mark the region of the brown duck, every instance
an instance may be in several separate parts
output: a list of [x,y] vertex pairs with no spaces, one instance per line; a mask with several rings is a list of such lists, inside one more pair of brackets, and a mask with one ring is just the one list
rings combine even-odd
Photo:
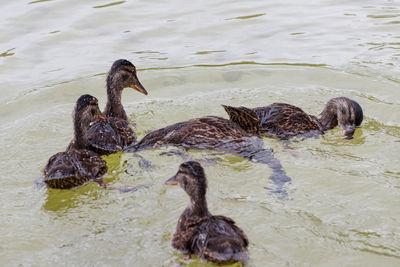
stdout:
[[345,97],[337,97],[328,101],[319,118],[308,114],[298,107],[289,104],[281,103],[274,103],[268,106],[249,109],[245,107],[232,107],[223,105],[231,120],[237,123],[250,134],[263,135],[287,139],[291,137],[312,132],[322,134],[328,130],[338,126],[342,129],[342,138],[347,139],[351,139],[357,126],[361,125],[363,118],[363,111],[360,105],[355,101]]
[[[287,193],[283,186],[292,180],[287,176],[279,160],[275,158],[272,150],[263,148],[263,142],[261,138],[257,137],[246,131],[235,122],[224,118],[213,116],[207,116],[173,124],[169,126],[156,130],[152,131],[146,135],[136,144],[126,151],[138,151],[172,145],[189,149],[209,149],[226,152],[257,162],[268,165],[273,171],[269,178],[277,185],[275,189],[268,189],[282,199],[287,199]],[[254,116],[253,123],[255,126],[259,119]]]
[[74,137],[64,152],[60,152],[52,156],[49,160],[44,170],[44,181],[50,188],[67,189],[82,185],[92,180],[99,179],[107,172],[107,167],[105,161],[100,158],[96,153],[87,149],[88,139],[87,141],[86,133],[90,123],[98,119],[101,114],[98,106],[98,102],[96,98],[90,95],[83,95],[77,100],[73,115],[74,121]]
[[179,169],[176,175],[167,181],[167,184],[179,184],[190,197],[190,202],[188,206],[181,215],[177,224],[176,230],[172,240],[172,247],[184,253],[188,259],[192,253],[199,257],[212,262],[221,264],[239,261],[247,261],[249,258],[247,247],[249,243],[248,239],[243,230],[238,227],[232,219],[224,216],[214,216],[208,211],[206,198],[207,180],[203,169],[199,163],[194,161],[189,161],[180,165]]
[[155,148],[168,145],[172,145],[181,146],[187,148],[212,149],[216,148],[224,144],[236,140],[232,143],[241,143],[246,141],[245,137],[249,137],[250,135],[236,123],[224,118],[213,116],[207,116],[173,124],[164,128],[150,132],[138,143],[133,147],[139,150],[151,148]]
[[122,90],[127,87],[130,87],[146,95],[148,94],[137,78],[135,66],[131,62],[121,59],[114,62],[107,76],[107,103],[103,115],[107,118],[104,120],[97,120],[88,128],[87,135],[90,149],[100,154],[107,154],[119,151],[132,144],[136,141],[136,135],[132,129],[130,124],[127,120],[128,118],[121,102]]
[[96,153],[88,149],[87,130],[90,124],[98,119],[104,119],[101,115],[98,105],[98,100],[94,97],[90,95],[83,95],[77,100],[73,115],[74,123],[74,137],[64,152],[60,152],[52,156],[49,160],[44,170],[44,181],[48,187],[59,189],[68,189],[81,186],[88,182],[93,181],[97,182],[101,187],[117,189],[121,192],[127,192],[134,191],[142,187],[148,187],[151,185],[125,186],[120,187],[104,183],[101,178],[107,171],[106,162],[99,157]]

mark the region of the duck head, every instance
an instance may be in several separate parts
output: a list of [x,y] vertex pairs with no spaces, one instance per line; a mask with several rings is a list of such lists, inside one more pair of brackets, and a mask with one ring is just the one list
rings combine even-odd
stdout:
[[147,95],[147,92],[140,82],[137,77],[136,71],[136,67],[129,61],[124,59],[120,59],[115,61],[112,66],[108,74],[107,79],[107,91],[113,91],[114,94],[119,92],[128,87],[132,88],[146,95]]
[[98,101],[96,97],[86,94],[78,98],[75,107],[73,114],[74,124],[74,138],[75,148],[86,148],[87,140],[86,136],[86,132],[90,124],[98,119],[103,119],[102,114],[98,106]]
[[136,68],[132,63],[124,59],[120,59],[114,62],[107,76],[107,96],[108,100],[104,111],[104,115],[108,117],[117,117],[122,119],[127,120],[127,116],[121,102],[121,98],[123,89],[127,87],[133,88],[135,90],[146,95],[147,95],[147,92],[142,85],[138,79],[136,73]]
[[207,182],[204,170],[198,162],[194,161],[187,161],[189,162],[182,163],[179,168],[178,172],[172,177],[168,180],[166,182],[167,185],[179,184],[184,191],[189,195],[191,199],[195,202],[205,198],[207,187]]
[[339,126],[342,130],[342,139],[352,139],[354,133],[357,126],[361,125],[363,118],[363,111],[360,105],[355,101],[345,97],[337,97],[339,98],[334,98],[328,101],[325,108],[321,114],[321,118],[319,120],[322,126],[324,131]]

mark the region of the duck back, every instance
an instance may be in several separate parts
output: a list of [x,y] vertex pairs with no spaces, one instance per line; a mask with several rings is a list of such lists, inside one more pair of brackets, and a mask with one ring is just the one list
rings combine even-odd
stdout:
[[210,148],[214,148],[225,140],[236,139],[248,136],[246,132],[235,123],[229,120],[220,117],[212,116],[208,116],[189,120],[190,121],[180,122],[149,133],[134,147],[139,150],[158,147],[165,145],[180,145],[189,148],[200,148],[205,149]]
[[193,253],[200,257],[215,263],[227,263],[237,261],[245,261],[249,259],[249,255],[246,247],[248,246],[248,239],[243,230],[238,227],[232,219],[224,216],[212,216],[212,215],[200,218],[190,218],[190,220],[185,220],[183,214],[177,226],[177,230],[173,238],[172,243],[173,247],[187,253]]
[[129,122],[120,118],[114,117],[109,117],[105,120],[98,120],[92,123],[87,132],[87,136],[89,144],[88,147],[92,150],[102,155],[107,154],[113,153],[122,150],[123,148],[133,144],[136,140],[136,135],[130,126],[131,126]]
[[102,177],[107,171],[106,163],[98,155],[91,151],[87,150],[74,150],[68,150],[64,152],[60,152],[52,156],[49,160],[44,170],[44,174],[45,176],[44,181],[50,188],[67,189],[83,185],[84,184],[92,179]]
[[255,108],[252,109],[260,119],[260,130],[261,134],[285,139],[294,136],[307,133],[313,131],[320,133],[323,133],[322,128],[316,117],[308,114],[298,107],[289,104],[281,103],[275,103],[268,106]]

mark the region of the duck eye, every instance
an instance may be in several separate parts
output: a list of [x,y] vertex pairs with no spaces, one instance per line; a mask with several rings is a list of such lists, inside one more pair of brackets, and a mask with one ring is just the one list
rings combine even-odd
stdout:
[[186,186],[188,183],[186,178],[184,178],[183,181],[184,186]]
[[122,77],[123,80],[127,80],[129,76],[128,74],[123,74]]

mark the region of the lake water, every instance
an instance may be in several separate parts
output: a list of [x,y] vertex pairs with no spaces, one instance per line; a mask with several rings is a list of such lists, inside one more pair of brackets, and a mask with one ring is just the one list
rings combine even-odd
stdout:
[[[138,69],[138,76],[150,95],[144,96],[130,89],[124,90],[123,103],[141,138],[146,132],[180,121],[207,115],[227,116],[220,104],[254,107],[279,102],[294,104],[317,116],[331,97],[345,96],[355,100],[364,108],[364,121],[352,140],[343,140],[337,127],[322,137],[284,142],[264,137],[264,146],[273,150],[293,182],[285,186],[291,199],[282,201],[263,187],[272,187],[269,167],[233,156],[192,151],[191,159],[209,159],[204,166],[209,180],[208,202],[211,213],[232,217],[249,236],[250,266],[400,266],[400,2],[379,0],[329,1],[239,1],[235,0],[215,1],[92,1],[72,0],[4,1],[0,3],[0,159],[1,163],[0,264],[4,266],[170,266],[183,261],[183,256],[171,247],[170,242],[179,216],[188,203],[188,197],[180,187],[167,187],[162,183],[176,172],[182,157],[159,155],[173,148],[139,152],[140,156],[151,162],[151,168],[139,167],[139,158],[127,152],[105,157],[109,167],[105,180],[116,185],[154,183],[153,187],[123,194],[113,190],[105,190],[93,183],[76,190],[50,190],[38,187],[32,182],[40,176],[49,157],[65,148],[72,136],[71,112],[77,98],[85,92],[97,96],[102,110],[106,101],[105,76],[113,61],[120,58],[131,60]],[[202,267],[202,262],[194,258],[185,264]]]

